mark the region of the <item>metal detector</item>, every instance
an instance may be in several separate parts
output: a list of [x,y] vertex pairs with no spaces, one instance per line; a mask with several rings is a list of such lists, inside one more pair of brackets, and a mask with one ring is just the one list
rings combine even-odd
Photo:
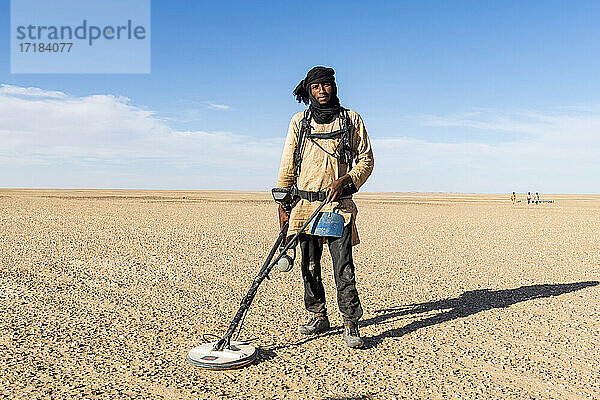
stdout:
[[[241,302],[240,307],[231,322],[225,334],[220,340],[202,344],[189,351],[186,358],[187,362],[193,366],[214,370],[222,370],[240,368],[253,362],[257,356],[257,349],[250,344],[232,339],[235,331],[240,326],[236,339],[239,335],[241,328],[240,322],[244,319],[260,285],[274,267],[290,248],[294,247],[299,236],[320,212],[324,205],[328,202],[327,197],[318,207],[300,229],[285,246],[281,247],[285,240],[288,226],[287,221],[283,226],[275,243],[245,296]],[[282,188],[277,192],[273,189],[273,198],[279,203],[291,200],[282,194]],[[279,254],[272,260],[279,248]]]

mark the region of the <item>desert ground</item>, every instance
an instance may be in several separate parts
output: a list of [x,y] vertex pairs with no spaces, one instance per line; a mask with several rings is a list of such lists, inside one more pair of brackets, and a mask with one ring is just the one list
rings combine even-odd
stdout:
[[305,318],[299,265],[286,274],[276,271],[262,284],[240,335],[260,349],[258,360],[243,369],[220,372],[198,369],[184,362],[188,350],[214,335],[222,335],[278,233],[275,205],[267,192],[69,190],[4,190],[0,191],[0,399],[103,398],[436,399],[600,399],[600,195],[541,195],[555,204],[511,204],[510,195],[446,194],[360,194],[355,197],[359,209],[358,226],[362,243],[354,249],[358,288],[365,312],[360,329],[367,345],[361,350],[347,349],[341,337],[341,320],[337,308],[329,252],[324,253],[324,278],[333,330],[317,336],[303,337],[296,328]]

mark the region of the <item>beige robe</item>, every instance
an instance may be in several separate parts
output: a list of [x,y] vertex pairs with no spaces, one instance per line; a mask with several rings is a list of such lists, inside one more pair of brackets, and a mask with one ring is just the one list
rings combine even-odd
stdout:
[[[349,174],[355,186],[360,189],[370,175],[374,166],[374,162],[371,144],[361,117],[358,113],[348,109],[352,139],[352,152],[355,157],[353,168],[348,172],[348,164],[340,164],[338,159],[327,154],[308,138],[303,152],[303,159],[297,185],[298,189],[310,191],[319,191],[324,189],[337,179],[345,175]],[[289,188],[295,183],[293,155],[297,144],[300,126],[304,112],[299,112],[293,116],[289,126],[280,165],[277,182],[277,188]],[[352,223],[352,245],[360,243],[356,223],[357,207],[352,199],[344,199],[326,204],[321,211],[326,212],[336,212],[344,216],[345,224]],[[299,230],[320,204],[320,201],[311,202],[301,199],[291,212],[289,224],[288,235],[293,235]],[[341,129],[341,120],[337,118],[329,124],[318,124],[311,119],[312,133],[327,133]],[[331,139],[311,139],[332,154],[338,144],[340,139],[339,135]]]

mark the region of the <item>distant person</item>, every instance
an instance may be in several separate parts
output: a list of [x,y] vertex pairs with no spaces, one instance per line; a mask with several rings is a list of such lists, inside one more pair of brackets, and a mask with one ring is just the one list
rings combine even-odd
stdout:
[[529,204],[531,203],[532,195],[531,197],[531,192],[528,192],[527,195],[527,203]]
[[333,266],[333,272],[336,285],[338,306],[344,321],[343,338],[348,346],[354,348],[364,346],[359,334],[358,323],[363,313],[355,281],[355,270],[352,255],[352,246],[359,243],[355,222],[357,208],[350,194],[342,195],[345,186],[355,193],[365,182],[372,172],[374,164],[370,141],[362,119],[359,114],[340,105],[333,69],[319,66],[310,70],[294,91],[297,100],[308,105],[307,109],[294,115],[289,126],[278,175],[277,186],[281,188],[297,187],[301,199],[289,215],[280,205],[279,210],[280,227],[289,220],[288,235],[295,234],[324,199],[324,189],[330,202],[322,211],[339,213],[343,216],[344,225],[341,237],[312,235],[303,233],[299,237],[300,251],[302,255],[301,269],[304,285],[304,303],[309,315],[308,321],[299,327],[300,333],[308,335],[322,332],[331,328],[327,314],[325,293],[321,275],[321,259],[324,243],[328,244]]
[[535,197],[535,202],[537,205],[540,201],[540,199],[539,192],[536,192]]
[[511,200],[514,205],[516,201],[516,194],[513,190],[511,197]]

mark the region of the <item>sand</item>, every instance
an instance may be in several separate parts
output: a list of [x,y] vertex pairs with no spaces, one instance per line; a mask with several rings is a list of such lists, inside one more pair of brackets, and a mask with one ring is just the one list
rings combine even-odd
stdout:
[[600,196],[542,195],[557,202],[541,205],[511,204],[509,195],[442,194],[361,194],[355,197],[359,208],[358,224],[362,243],[354,249],[358,286],[365,312],[361,328],[367,346],[362,350],[347,349],[342,340],[329,254],[324,254],[324,276],[332,325],[330,333],[307,338],[297,333],[297,325],[305,320],[299,265],[288,273],[275,273],[261,287],[248,316],[241,336],[260,348],[259,360],[247,368],[225,372],[204,371],[184,362],[187,351],[204,340],[202,334],[222,334],[276,236],[275,208],[268,193],[76,190],[0,190],[0,398],[239,398],[382,399],[405,398],[448,399],[600,399]]

